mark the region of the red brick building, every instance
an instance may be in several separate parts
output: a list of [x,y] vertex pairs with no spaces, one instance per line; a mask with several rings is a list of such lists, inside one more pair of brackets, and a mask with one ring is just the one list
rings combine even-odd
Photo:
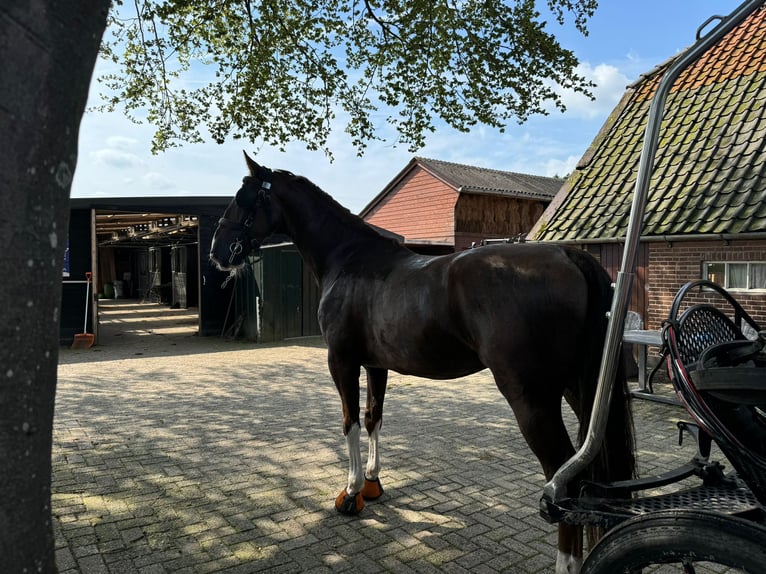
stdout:
[[[687,281],[707,277],[725,286],[759,322],[766,325],[766,10],[760,8],[681,74],[668,96],[649,191],[631,307],[642,315],[647,328],[658,328],[667,315],[675,292]],[[603,265],[615,276],[620,263],[650,104],[662,76],[672,60],[644,75],[630,87],[561,190],[529,234],[529,240],[580,244],[601,259]]]
[[559,179],[494,170],[416,157],[361,211],[360,216],[367,222],[403,236],[405,244],[419,251],[435,253],[457,251],[470,247],[473,242],[496,238],[513,238],[525,235],[540,216],[564,181]]

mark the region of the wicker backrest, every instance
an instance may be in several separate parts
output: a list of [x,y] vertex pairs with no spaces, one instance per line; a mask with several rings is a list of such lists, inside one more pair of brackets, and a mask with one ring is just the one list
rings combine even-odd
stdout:
[[713,345],[725,342],[746,339],[741,331],[720,309],[708,304],[698,304],[690,307],[684,311],[679,319],[679,328],[677,334],[677,345],[681,360],[689,369],[693,369],[703,351]]

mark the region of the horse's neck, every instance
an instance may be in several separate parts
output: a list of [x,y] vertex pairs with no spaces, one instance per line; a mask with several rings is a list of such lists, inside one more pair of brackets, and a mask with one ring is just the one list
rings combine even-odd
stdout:
[[[392,241],[381,236],[362,222],[360,218],[352,214],[325,194],[317,190],[308,189],[300,192],[291,191],[280,197],[286,231],[301,254],[304,261],[321,284],[323,278],[336,274],[363,250],[373,250],[377,249],[397,251],[398,247]],[[407,250],[401,246],[402,252]]]

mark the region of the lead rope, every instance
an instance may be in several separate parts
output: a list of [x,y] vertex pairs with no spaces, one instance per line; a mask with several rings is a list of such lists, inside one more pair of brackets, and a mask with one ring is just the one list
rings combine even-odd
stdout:
[[[221,332],[221,338],[223,338],[226,332],[227,322],[229,318],[236,293],[236,283],[231,293],[229,302],[226,313],[224,317],[223,326]],[[224,281],[221,287],[223,290],[231,280],[231,279],[236,276],[236,271],[232,269],[229,274],[229,275]]]
[[237,273],[237,269],[232,269],[229,274],[222,283],[221,285],[221,289],[225,289],[231,280],[236,277]]

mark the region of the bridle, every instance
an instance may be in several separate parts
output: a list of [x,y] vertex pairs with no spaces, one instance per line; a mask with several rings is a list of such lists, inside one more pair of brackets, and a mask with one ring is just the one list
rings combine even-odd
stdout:
[[229,265],[233,263],[235,258],[242,253],[244,241],[249,238],[249,231],[252,226],[254,218],[254,212],[249,212],[243,221],[235,221],[222,216],[217,224],[221,227],[226,227],[231,229],[238,234],[234,238],[230,243],[229,248],[230,256],[228,261]]
[[272,172],[268,168],[260,167],[257,175],[251,176],[245,180],[256,179],[260,182],[254,198],[245,198],[242,192],[249,191],[249,186],[243,185],[234,197],[238,206],[246,211],[245,220],[235,221],[224,216],[219,219],[218,225],[233,230],[236,234],[235,238],[231,241],[228,248],[230,253],[228,263],[232,264],[237,256],[243,252],[244,241],[250,241],[250,230],[254,222],[256,212],[263,208],[270,220],[271,212],[271,178]]

